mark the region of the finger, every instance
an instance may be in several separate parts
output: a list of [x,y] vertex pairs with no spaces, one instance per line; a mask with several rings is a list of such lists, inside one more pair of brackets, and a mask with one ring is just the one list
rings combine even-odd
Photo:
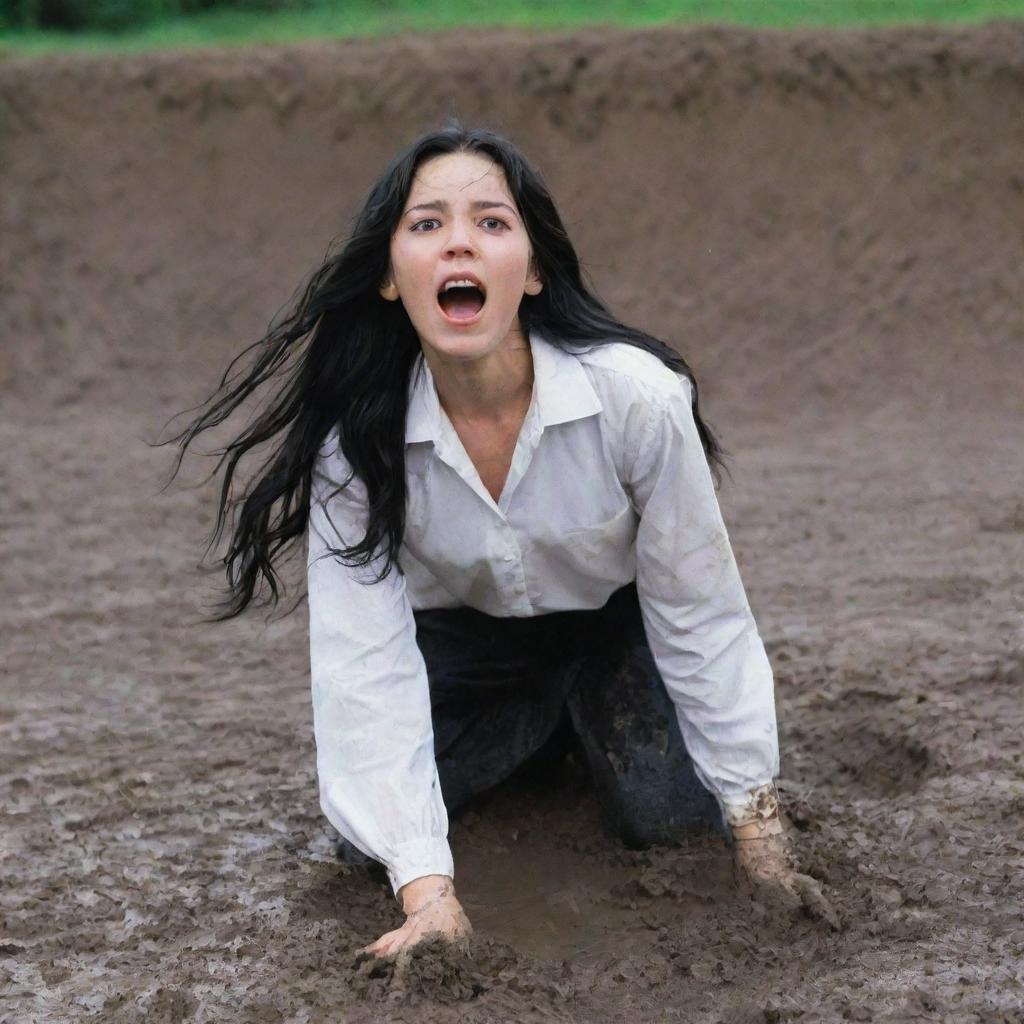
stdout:
[[415,946],[422,938],[422,929],[418,922],[414,923],[409,923],[395,934],[395,938],[389,949],[389,955],[395,956],[399,955]]
[[834,930],[840,930],[840,922],[839,917],[822,891],[819,883],[813,877],[798,874],[794,876],[794,881],[799,892],[801,903],[808,914],[813,917],[824,921]]
[[406,947],[408,943],[407,937],[403,934],[395,939],[382,954],[390,958],[400,954]]
[[734,862],[733,867],[734,880],[736,885],[739,890],[747,893],[751,892],[754,886],[753,880],[750,874],[744,866],[738,863]]
[[761,888],[774,890],[782,905],[787,907],[792,911],[798,910],[802,904],[802,897],[799,890],[789,877],[766,879]]
[[398,929],[387,933],[370,945],[364,948],[369,955],[378,957],[388,955],[390,949],[402,930]]
[[380,952],[371,952],[371,946],[359,951],[355,959],[354,964],[358,974],[363,977],[374,977],[382,962],[382,958]]
[[373,943],[366,947],[367,952],[377,956],[386,948],[395,933],[388,933],[378,939]]
[[411,948],[404,947],[397,953],[392,979],[400,985],[405,979],[408,973],[413,954]]
[[374,942],[358,949],[356,953],[357,962],[376,955],[379,945],[382,940],[379,939]]
[[383,957],[392,957],[404,947],[406,940],[406,931],[403,929],[395,933],[388,943],[381,949],[379,955]]

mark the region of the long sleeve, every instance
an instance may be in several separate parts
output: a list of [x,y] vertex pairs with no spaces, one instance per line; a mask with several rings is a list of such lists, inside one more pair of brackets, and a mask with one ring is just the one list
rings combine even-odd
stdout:
[[340,494],[334,493],[350,471],[333,434],[323,447],[313,477],[308,553],[308,584],[312,698],[321,806],[328,820],[349,842],[384,863],[395,891],[412,879],[429,874],[453,875],[453,862],[447,838],[448,821],[436,771],[427,674],[415,637],[415,623],[403,576],[394,568],[382,582],[370,584],[376,566],[356,570],[343,565],[329,550],[357,542],[365,534],[366,489],[357,478]]
[[631,447],[636,455],[628,483],[640,518],[636,542],[638,594],[650,647],[677,711],[681,730],[699,778],[716,795],[728,820],[734,823],[748,814],[754,789],[769,784],[778,770],[778,743],[771,669],[740,578],[691,409],[689,381],[680,378],[678,388],[652,389],[645,419],[635,422]]

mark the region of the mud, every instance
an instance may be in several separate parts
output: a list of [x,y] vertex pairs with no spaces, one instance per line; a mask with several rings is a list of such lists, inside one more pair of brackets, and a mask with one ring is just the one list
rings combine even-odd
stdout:
[[[1024,1019],[1024,699],[1024,455],[1024,27],[1009,22],[972,30],[770,34],[724,30],[554,36],[490,33],[184,55],[0,61],[0,388],[2,603],[0,1020],[14,1022],[626,1021],[757,1022],[877,1021],[1018,1022]],[[520,778],[453,824],[459,892],[478,931],[466,950],[431,949],[397,966],[360,960],[355,951],[399,920],[383,888],[335,862],[316,799],[304,617],[197,626],[214,584],[195,569],[213,498],[209,484],[159,493],[170,456],[149,446],[168,415],[199,400],[231,352],[254,338],[345,226],[370,178],[399,144],[453,107],[513,134],[545,170],[599,290],[624,316],[676,342],[700,372],[709,413],[734,456],[722,499],[750,595],[776,671],[786,800],[803,868],[824,881],[843,920],[840,932],[737,890],[722,841],[697,838],[683,848],[630,852],[603,836],[585,776],[569,762],[554,779]]]

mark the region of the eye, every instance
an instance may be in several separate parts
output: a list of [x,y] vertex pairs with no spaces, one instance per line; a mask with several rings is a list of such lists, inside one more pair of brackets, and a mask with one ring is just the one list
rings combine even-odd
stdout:
[[484,219],[480,222],[487,230],[494,230],[508,227],[506,222],[496,217],[489,217]]
[[423,225],[439,225],[440,222],[435,218],[430,218],[418,221],[411,226],[410,230],[415,231],[424,231],[431,229]]

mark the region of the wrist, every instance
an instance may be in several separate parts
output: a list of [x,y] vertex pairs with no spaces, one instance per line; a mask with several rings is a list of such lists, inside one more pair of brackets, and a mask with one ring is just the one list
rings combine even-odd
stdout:
[[442,875],[428,875],[412,880],[402,887],[397,894],[404,913],[410,915],[424,909],[427,904],[432,904],[445,899],[455,899],[454,883],[451,877]]
[[753,821],[732,827],[732,835],[734,840],[738,842],[761,839],[773,836],[780,836],[786,834],[781,819],[777,818]]
[[751,790],[747,801],[741,805],[726,808],[726,815],[734,839],[738,841],[760,839],[771,836],[783,835],[785,831],[781,816],[778,795],[774,785],[770,783]]

